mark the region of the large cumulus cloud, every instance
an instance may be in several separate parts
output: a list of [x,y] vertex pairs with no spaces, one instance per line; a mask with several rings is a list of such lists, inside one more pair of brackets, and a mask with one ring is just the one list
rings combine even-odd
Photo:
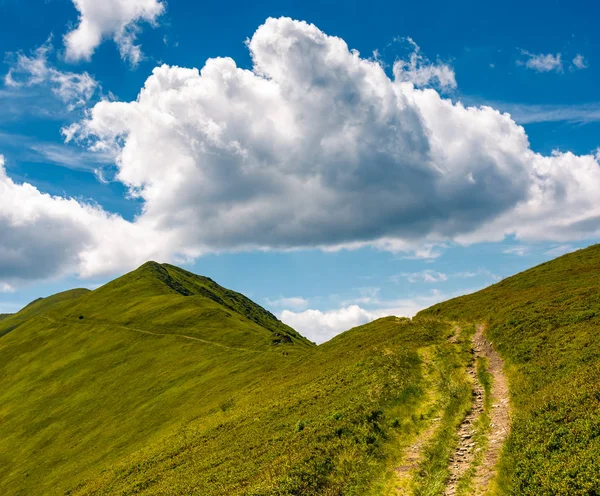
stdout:
[[[408,78],[406,70],[392,80],[377,62],[362,58],[339,38],[328,36],[313,25],[283,18],[267,20],[248,42],[254,70],[242,70],[229,58],[209,59],[201,71],[164,65],[156,68],[134,102],[99,102],[84,122],[67,132],[100,148],[112,148],[118,151],[118,179],[145,201],[143,219],[150,219],[159,229],[173,233],[183,245],[219,250],[257,247],[286,248],[387,243],[407,247],[448,239],[479,240],[513,234],[524,237],[541,235],[558,238],[596,230],[600,202],[592,191],[600,185],[600,169],[595,157],[557,153],[547,158],[531,151],[525,131],[508,116],[488,107],[467,107],[443,98],[435,89],[418,89]],[[550,224],[538,229],[532,226],[540,222]]]
[[[154,70],[134,102],[100,102],[90,110],[86,119],[64,131],[66,137],[97,150],[117,153],[117,177],[143,204],[143,212],[132,222],[71,200],[65,220],[64,246],[52,245],[62,260],[76,260],[76,270],[85,275],[127,268],[148,258],[196,257],[208,251],[252,249],[291,249],[316,246],[326,249],[371,245],[386,249],[429,251],[434,244],[450,240],[468,243],[501,239],[508,234],[525,239],[567,239],[598,234],[600,223],[600,169],[596,157],[557,152],[547,157],[531,151],[525,131],[508,116],[488,107],[466,107],[423,85],[437,81],[439,86],[452,87],[455,80],[449,66],[428,66],[421,55],[404,64],[396,64],[391,78],[377,61],[363,58],[340,38],[328,36],[308,23],[285,19],[268,19],[247,43],[253,62],[252,70],[239,68],[231,58],[209,59],[201,70],[162,65]],[[15,247],[31,243],[18,236],[14,221],[7,237]],[[99,228],[84,228],[72,219],[85,213],[88,225],[98,224]],[[48,205],[64,205],[68,200],[43,196]]]

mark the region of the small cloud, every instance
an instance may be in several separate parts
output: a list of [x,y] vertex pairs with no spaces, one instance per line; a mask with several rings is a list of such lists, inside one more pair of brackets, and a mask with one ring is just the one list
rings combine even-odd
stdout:
[[14,287],[7,283],[0,282],[0,293],[11,293],[15,291]]
[[382,312],[365,310],[357,305],[352,305],[347,307],[324,312],[319,310],[311,309],[298,313],[284,309],[280,317],[282,321],[294,328],[309,339],[319,344],[324,342],[345,331],[357,326],[365,324],[385,315]]
[[10,69],[4,79],[6,86],[13,88],[20,88],[47,85],[58,98],[68,105],[69,111],[79,107],[85,106],[95,93],[99,86],[97,81],[87,73],[62,72],[49,64],[48,57],[54,50],[50,38],[45,44],[34,50],[30,56],[21,52],[8,55],[9,59],[13,59]]
[[82,151],[78,148],[72,147],[64,144],[46,143],[34,143],[29,147],[33,153],[26,158],[34,162],[50,163],[74,170],[78,170],[92,172],[101,180],[104,175],[103,167],[114,163],[116,159],[115,155],[108,152],[98,152]]
[[430,270],[425,270],[420,272],[404,273],[391,277],[389,281],[396,282],[403,278],[406,279],[411,283],[421,282],[430,283],[438,283],[447,281],[451,279],[468,279],[478,277],[486,277],[494,281],[500,280],[501,277],[484,268],[480,268],[475,271],[466,271],[447,274]]
[[380,288],[376,287],[363,287],[358,289],[360,296],[355,298],[350,299],[342,301],[342,306],[357,305],[366,305],[379,304],[380,300],[379,298]]
[[527,246],[519,245],[508,247],[502,251],[504,252],[502,253],[520,256],[523,256],[529,253],[529,249]]
[[141,28],[141,23],[149,23],[153,28],[157,26],[158,19],[165,11],[167,5],[159,0],[102,0],[102,7],[98,6],[98,0],[73,0],[74,6],[79,12],[79,22],[76,28],[65,35],[64,40],[67,60],[72,61],[90,60],[97,47],[106,39],[111,39],[116,43],[122,59],[129,62],[132,66],[136,66],[143,58],[141,47],[135,43]]
[[424,270],[420,272],[402,273],[396,276],[392,276],[390,279],[394,282],[398,282],[399,278],[405,278],[411,283],[421,282],[432,283],[442,282],[447,281],[448,277],[447,275],[443,273],[430,270]]
[[573,59],[571,69],[574,70],[578,70],[585,69],[589,67],[589,64],[585,58],[581,54],[577,54]]
[[324,342],[345,331],[357,326],[362,325],[377,319],[388,316],[412,317],[419,311],[441,301],[457,296],[473,292],[476,289],[462,290],[447,294],[435,289],[428,293],[412,298],[393,300],[378,300],[375,308],[367,308],[357,305],[346,305],[333,309],[328,310],[308,309],[302,312],[296,312],[285,310],[280,314],[281,320],[292,327],[311,340],[319,344]]
[[549,72],[554,71],[559,72],[563,72],[563,66],[561,58],[562,57],[561,53],[553,54],[534,54],[521,49],[521,53],[529,58],[525,61],[518,60],[516,65],[522,65],[537,72]]
[[267,298],[266,300],[267,304],[273,307],[282,308],[289,307],[296,309],[302,309],[308,307],[308,300],[300,297],[290,297],[288,298],[271,299]]
[[[420,47],[416,44],[412,38],[407,37],[400,40],[408,42],[413,50],[408,60],[396,60],[393,66],[393,70],[394,76],[397,81],[404,81],[413,83],[416,87],[437,86],[442,89],[455,89],[457,86],[455,74],[454,70],[447,64],[440,61],[433,63],[421,53]],[[374,58],[380,54],[374,52]]]
[[569,244],[564,244],[562,245],[558,245],[545,252],[545,254],[554,257],[558,257],[565,254],[570,253],[576,250],[576,248]]
[[478,274],[478,272],[464,271],[466,272],[460,272],[453,274],[454,277],[463,279],[476,277]]

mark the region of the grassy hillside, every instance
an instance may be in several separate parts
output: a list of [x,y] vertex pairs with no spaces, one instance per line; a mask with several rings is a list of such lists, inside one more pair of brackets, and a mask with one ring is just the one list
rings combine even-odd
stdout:
[[307,340],[267,311],[242,295],[224,288],[207,278],[201,277],[171,265],[148,262],[138,269],[68,304],[59,305],[46,315],[51,318],[70,321],[77,319],[152,332],[185,335],[239,348],[267,349],[275,345],[288,345],[311,346]]
[[[422,423],[421,415],[428,386],[424,379],[420,351],[438,346],[448,351],[445,339],[450,328],[435,321],[424,320],[418,323],[391,317],[353,330],[306,354],[281,363],[258,381],[235,393],[219,409],[208,412],[168,436],[125,459],[99,477],[73,489],[72,494],[170,494],[235,495],[352,495],[381,494],[380,490],[389,476],[389,463],[396,458],[398,448]],[[443,357],[444,363],[456,357]]]
[[[476,324],[486,322],[488,336],[505,359],[513,412],[512,429],[503,453],[496,493],[510,495],[600,495],[600,245],[533,268],[480,292],[434,306],[412,320],[391,317],[348,331],[318,348],[244,296],[174,266],[149,263],[95,291],[75,290],[33,302],[19,313],[0,319],[0,494],[144,495],[181,494],[249,496],[320,495],[392,496],[403,490],[430,496],[444,494],[449,478],[449,462],[458,446],[458,428],[472,404],[472,384],[466,374]],[[418,464],[413,471],[408,451],[421,445]],[[485,365],[477,363],[479,375],[485,379]]]
[[0,337],[12,331],[28,320],[44,313],[44,312],[58,304],[70,302],[89,292],[89,289],[75,289],[67,291],[45,298],[38,298],[29,304],[16,314],[5,315],[4,318],[0,318]]
[[600,246],[597,245],[562,257],[512,277],[478,293],[437,305],[421,314],[440,318],[489,322],[488,336],[506,360],[513,410],[513,428],[506,446],[502,462],[499,494],[520,495],[600,495]]
[[34,302],[19,313],[0,322],[0,462],[0,494],[196,494],[365,494],[387,478],[386,473],[399,449],[422,424],[430,394],[422,362],[423,351],[440,356],[439,362],[448,365],[458,358],[445,342],[451,327],[430,319],[415,322],[391,317],[349,332],[317,348],[252,301],[211,281],[172,266],[149,263],[95,291],[76,290]]

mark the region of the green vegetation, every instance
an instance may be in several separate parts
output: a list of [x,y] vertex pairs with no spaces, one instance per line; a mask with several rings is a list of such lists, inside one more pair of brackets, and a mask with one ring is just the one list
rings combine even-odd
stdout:
[[457,429],[466,414],[471,406],[471,387],[465,370],[470,358],[472,327],[467,327],[460,330],[456,345],[452,345],[448,342],[438,348],[434,363],[436,369],[438,397],[442,407],[440,421],[433,438],[424,449],[422,460],[415,478],[413,491],[416,496],[430,496],[443,494],[449,474],[448,462],[458,442]]
[[[359,496],[395,494],[399,486],[408,487],[396,472],[408,448],[425,435],[416,464],[409,467],[412,489],[416,495],[443,495],[449,472],[448,462],[457,445],[457,429],[471,405],[471,388],[465,368],[472,358],[470,345],[475,323],[487,323],[487,336],[505,359],[513,410],[512,429],[504,449],[494,492],[504,495],[600,495],[600,245],[536,267],[480,292],[434,306],[411,320],[391,316],[349,331],[318,347],[244,296],[174,266],[149,263],[95,291],[75,290],[37,300],[17,314],[0,317],[0,494],[144,495],[173,494],[276,496],[292,495]],[[482,359],[475,370],[485,390],[485,409],[476,426],[476,445],[485,446],[489,425],[491,378]],[[458,494],[470,494],[479,455],[459,484]]]
[[211,281],[171,266],[151,263],[95,291],[77,290],[38,300],[0,324],[0,494],[201,494],[205,495],[372,494],[407,432],[414,432],[418,411],[426,395],[420,349],[444,344],[449,327],[435,319],[408,320],[390,317],[350,331],[317,348],[259,306]]
[[488,322],[488,336],[505,360],[509,380],[513,415],[511,432],[502,457],[497,493],[511,495],[600,495],[600,309],[600,246],[594,246],[544,264],[501,282],[478,293],[434,306],[420,315],[472,322]]
[[366,495],[383,470],[396,438],[411,430],[416,419],[412,417],[423,396],[418,348],[443,340],[445,326],[425,320],[417,324],[391,317],[350,331],[305,355],[289,361],[255,384],[235,395],[235,406],[225,412],[209,412],[160,442],[131,456],[100,477],[74,490],[72,494],[114,494],[144,488],[144,494],[163,494],[170,491],[175,494],[232,495]]

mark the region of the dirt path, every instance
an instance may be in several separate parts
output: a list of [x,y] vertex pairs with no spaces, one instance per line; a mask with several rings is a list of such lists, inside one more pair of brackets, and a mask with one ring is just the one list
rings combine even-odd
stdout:
[[[408,481],[417,469],[421,460],[424,446],[432,439],[438,426],[439,418],[437,418],[432,420],[431,424],[425,431],[421,433],[415,441],[407,450],[402,464],[395,468],[398,479]],[[409,496],[411,493],[407,486],[396,489],[396,495]]]
[[491,429],[488,435],[488,448],[484,455],[483,463],[478,467],[475,478],[476,494],[484,494],[495,473],[495,468],[499,459],[503,445],[509,433],[510,429],[509,391],[507,380],[503,370],[503,361],[490,343],[483,336],[484,325],[479,325],[477,331],[477,341],[474,340],[475,346],[481,350],[488,360],[488,371],[493,375],[493,381],[491,394],[492,400],[492,407],[490,413]]
[[473,381],[473,390],[472,409],[458,428],[459,443],[450,463],[450,475],[444,495],[452,496],[456,494],[459,480],[471,466],[479,449],[472,440],[474,433],[474,425],[484,410],[484,390],[477,377],[476,366],[477,358],[486,358],[488,362],[488,372],[493,376],[491,393],[492,407],[489,413],[490,419],[490,429],[487,435],[488,445],[483,457],[482,463],[476,469],[473,486],[475,495],[483,495],[495,474],[495,470],[503,444],[507,437],[510,427],[510,418],[507,381],[503,371],[503,361],[490,343],[484,338],[484,325],[478,325],[473,340],[473,360],[466,371]]
[[473,339],[473,359],[467,369],[467,373],[470,377],[472,381],[472,403],[470,411],[460,425],[458,430],[459,442],[454,454],[450,461],[450,474],[444,496],[452,496],[456,494],[458,482],[460,478],[469,468],[474,460],[476,446],[472,439],[474,432],[474,425],[484,410],[484,389],[478,379],[476,369],[477,358],[484,356],[478,343],[482,337],[483,328],[478,327],[476,334]]

